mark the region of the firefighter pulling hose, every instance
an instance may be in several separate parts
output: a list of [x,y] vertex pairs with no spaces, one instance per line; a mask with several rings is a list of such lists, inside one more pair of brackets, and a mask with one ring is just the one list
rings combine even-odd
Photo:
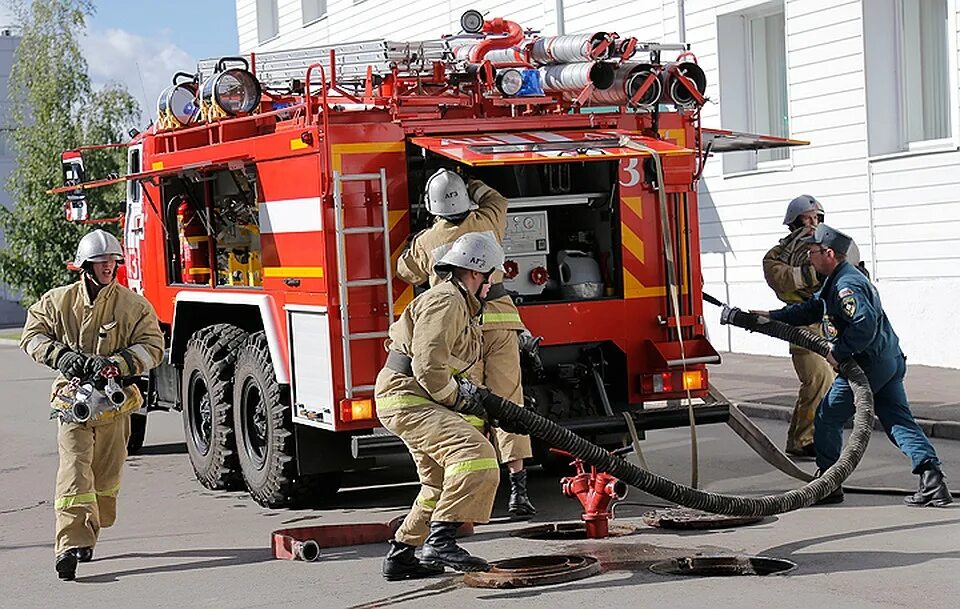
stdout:
[[[493,426],[506,425],[523,431],[573,455],[588,464],[650,494],[684,506],[714,513],[741,516],[768,516],[810,506],[834,492],[856,467],[865,452],[871,432],[873,415],[873,396],[865,374],[851,358],[841,364],[841,373],[849,380],[856,408],[853,431],[837,462],[812,481],[800,488],[784,493],[759,497],[745,497],[706,492],[673,482],[634,465],[589,442],[547,419],[488,392],[484,393],[482,403]],[[735,309],[730,309],[729,323],[745,329],[788,341],[826,356],[831,350],[827,341],[804,330]]]

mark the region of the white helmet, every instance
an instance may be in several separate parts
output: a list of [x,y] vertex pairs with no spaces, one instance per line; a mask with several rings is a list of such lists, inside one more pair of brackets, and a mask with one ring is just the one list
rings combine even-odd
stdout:
[[824,211],[823,207],[820,202],[810,195],[800,195],[789,202],[783,223],[788,227],[794,223],[800,215],[812,211],[818,211],[821,223],[823,221]]
[[123,265],[123,252],[120,244],[116,237],[101,229],[97,229],[83,236],[78,245],[73,265],[80,269],[86,262],[101,262],[109,260],[114,260]]
[[503,271],[504,255],[502,247],[490,233],[471,232],[460,236],[442,258],[434,264],[434,270],[438,273],[444,273],[452,271],[454,267],[485,273],[499,270]]
[[462,178],[456,173],[447,169],[440,169],[428,179],[425,187],[426,197],[426,206],[429,213],[433,215],[448,218],[460,216],[471,210],[479,209],[477,205],[471,201],[468,195],[466,186]]

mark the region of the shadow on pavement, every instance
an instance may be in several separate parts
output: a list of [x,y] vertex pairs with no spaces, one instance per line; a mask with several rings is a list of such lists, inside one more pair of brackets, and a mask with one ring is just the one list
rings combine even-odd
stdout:
[[187,454],[187,448],[185,442],[176,442],[170,443],[149,445],[143,446],[135,456],[167,455],[180,454]]

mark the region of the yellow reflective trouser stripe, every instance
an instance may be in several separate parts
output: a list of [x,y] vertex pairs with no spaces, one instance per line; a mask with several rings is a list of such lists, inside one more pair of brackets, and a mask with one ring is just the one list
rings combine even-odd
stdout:
[[425,499],[418,497],[416,503],[422,507],[428,510],[432,510],[436,508],[437,500],[433,500]]
[[471,472],[495,469],[499,469],[499,464],[495,458],[481,458],[452,464],[445,468],[445,475],[451,476]]
[[101,496],[117,497],[120,487],[120,483],[111,488],[101,491],[96,491],[96,495]]
[[96,493],[91,492],[77,495],[58,497],[55,502],[55,509],[66,509],[78,505],[91,504],[96,502]]
[[467,422],[477,429],[483,430],[486,426],[486,422],[482,418],[472,415],[465,415],[461,414],[461,417]]
[[521,319],[519,313],[496,313],[491,312],[487,313],[483,313],[482,318],[483,323],[520,323]]
[[380,397],[375,399],[378,412],[384,412],[390,410],[412,406],[433,403],[430,399],[420,396],[408,394],[399,394]]

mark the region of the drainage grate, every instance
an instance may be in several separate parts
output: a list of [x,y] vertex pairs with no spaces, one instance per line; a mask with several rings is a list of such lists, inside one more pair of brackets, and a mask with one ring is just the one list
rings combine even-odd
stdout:
[[[542,540],[583,540],[588,539],[584,522],[567,522],[563,523],[553,523],[525,528],[513,533],[513,536],[527,539]],[[617,524],[610,524],[608,537],[619,537],[633,534],[637,531],[637,527]]]
[[797,567],[796,563],[783,559],[759,556],[733,555],[731,556],[705,556],[679,557],[656,563],[650,567],[651,571],[663,575],[731,576],[756,575],[760,576],[785,573]]
[[704,529],[736,527],[755,523],[763,520],[763,516],[733,516],[716,514],[688,508],[666,508],[648,512],[642,515],[643,522],[649,526],[668,529]]
[[463,581],[468,587],[483,588],[514,588],[538,586],[569,582],[585,578],[599,573],[602,567],[597,559],[589,556],[569,555],[541,555],[523,557],[493,562],[489,571],[466,573]]

